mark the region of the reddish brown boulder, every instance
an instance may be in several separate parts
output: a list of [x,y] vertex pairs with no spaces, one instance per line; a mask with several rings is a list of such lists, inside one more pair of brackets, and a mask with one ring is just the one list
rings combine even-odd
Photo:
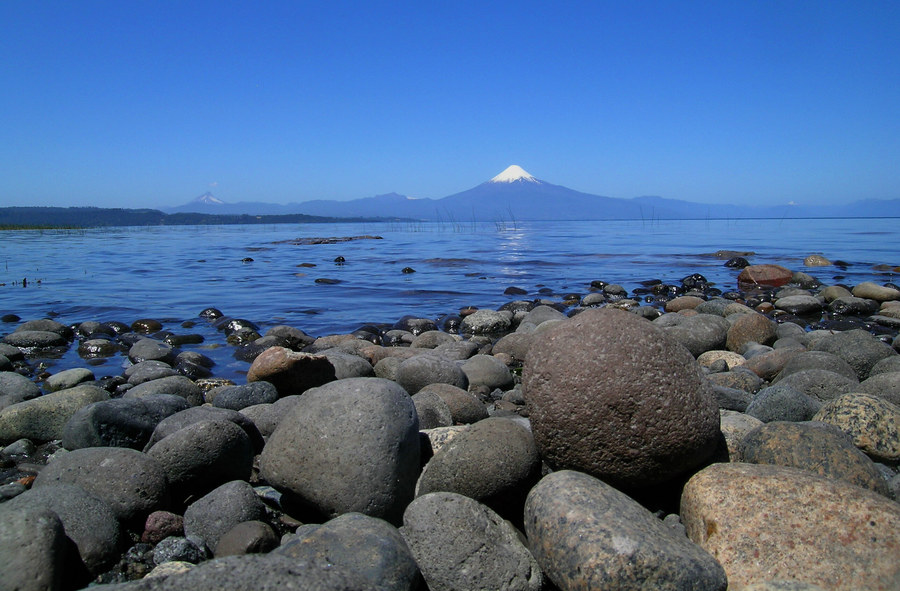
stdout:
[[776,324],[761,314],[743,314],[729,328],[727,332],[726,348],[731,351],[741,353],[745,345],[750,342],[754,342],[765,345],[773,343],[776,339]]
[[738,282],[743,285],[765,285],[777,287],[784,285],[790,282],[794,273],[786,268],[778,265],[766,264],[761,265],[752,265],[744,268],[738,276]]
[[697,362],[685,348],[658,328],[635,314],[615,309],[587,310],[536,336],[525,362],[523,376],[524,393],[536,442],[543,458],[555,469],[573,469],[591,474],[615,486],[642,487],[664,482],[699,465],[712,454],[720,437],[718,408],[714,395]]
[[336,379],[334,367],[325,356],[292,351],[278,346],[267,349],[256,358],[248,371],[247,382],[264,381],[272,383],[276,388],[280,397],[291,395],[298,395],[310,388],[323,385]]

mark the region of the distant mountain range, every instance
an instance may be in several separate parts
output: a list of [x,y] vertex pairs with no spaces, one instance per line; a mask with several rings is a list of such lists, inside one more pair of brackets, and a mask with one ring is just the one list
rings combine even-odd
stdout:
[[397,218],[449,222],[494,221],[620,219],[665,219],[859,217],[900,217],[900,199],[855,201],[842,205],[795,205],[765,206],[714,204],[702,204],[653,196],[624,199],[588,194],[540,180],[516,165],[512,165],[493,178],[470,189],[440,199],[414,198],[394,193],[346,201],[316,200],[286,204],[255,202],[226,203],[207,193],[184,205],[162,210],[168,213],[199,213],[221,215],[286,215],[301,214],[330,217],[379,218]]

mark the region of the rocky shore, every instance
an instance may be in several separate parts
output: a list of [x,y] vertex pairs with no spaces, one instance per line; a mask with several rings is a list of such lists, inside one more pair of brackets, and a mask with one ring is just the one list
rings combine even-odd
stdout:
[[[674,285],[650,280],[633,292],[599,281],[563,298],[511,301],[496,310],[468,308],[439,319],[404,317],[391,326],[365,325],[353,333],[312,337],[296,327],[278,326],[261,335],[257,325],[210,308],[200,313],[248,368],[245,382],[222,380],[194,334],[149,318],[127,323],[98,318],[70,326],[48,319],[2,318],[10,329],[0,341],[0,590],[140,589],[489,590],[659,589],[732,590],[899,589],[900,577],[900,288],[893,284],[823,285],[807,273],[771,265],[749,265],[737,256],[727,262],[738,276],[740,289],[723,293],[695,274]],[[52,372],[34,362],[46,348],[73,348],[86,360],[84,366]],[[122,374],[95,376],[90,359],[122,357]],[[809,257],[807,266],[830,263]]]

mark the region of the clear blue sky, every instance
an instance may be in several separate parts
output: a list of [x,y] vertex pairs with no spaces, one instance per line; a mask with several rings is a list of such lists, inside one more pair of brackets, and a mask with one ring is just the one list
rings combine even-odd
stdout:
[[700,202],[776,204],[900,198],[900,1],[612,2],[282,2],[5,0],[0,5],[0,205],[74,205],[156,207],[182,204],[209,190],[225,201],[297,202],[312,199],[351,199],[395,191],[412,196],[437,198],[470,188],[516,163],[543,180],[586,192],[625,198],[648,194]]

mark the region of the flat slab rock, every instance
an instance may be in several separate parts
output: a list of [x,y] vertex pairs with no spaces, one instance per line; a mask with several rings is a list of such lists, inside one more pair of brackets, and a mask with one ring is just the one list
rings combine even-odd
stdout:
[[842,481],[825,478],[806,471],[787,467],[732,463],[709,466],[692,477],[684,489],[681,506],[681,518],[689,537],[713,555],[726,570],[730,587],[739,588],[757,582],[775,580],[794,580],[814,584],[830,590],[897,590],[900,585],[900,504],[867,490]]

